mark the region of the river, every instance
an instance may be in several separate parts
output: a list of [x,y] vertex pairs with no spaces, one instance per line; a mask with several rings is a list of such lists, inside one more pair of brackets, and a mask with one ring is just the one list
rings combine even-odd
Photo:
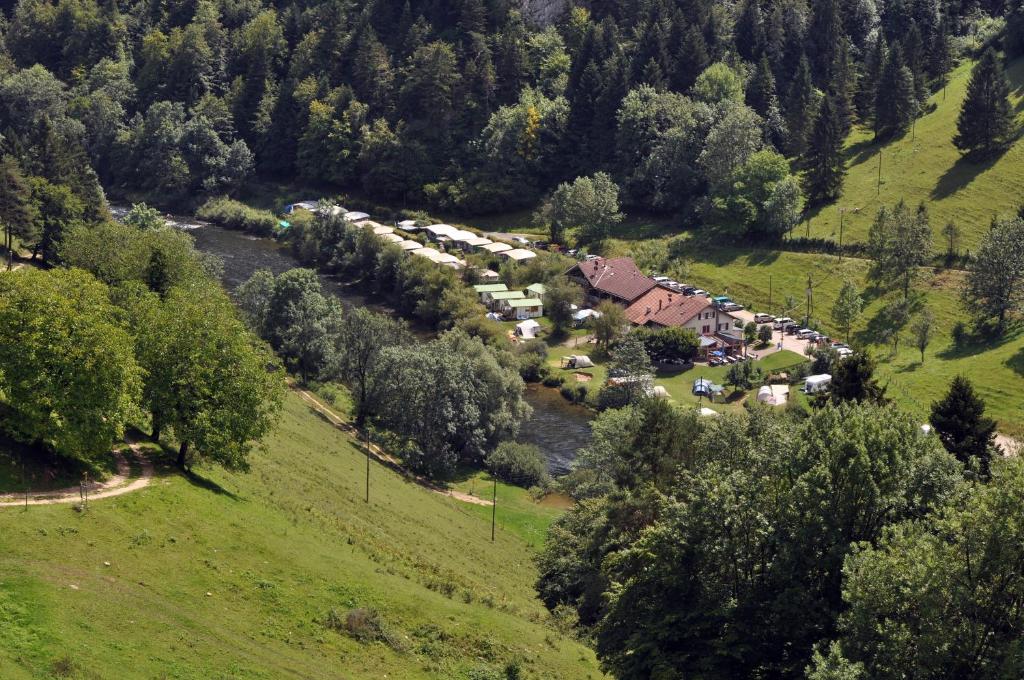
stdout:
[[[558,475],[568,471],[578,449],[589,444],[591,414],[587,409],[568,403],[554,390],[531,384],[525,394],[526,401],[533,407],[533,415],[521,428],[519,441],[536,445],[545,457],[551,474]],[[268,269],[276,275],[296,267],[297,263],[285,247],[271,239],[255,237],[242,232],[228,230],[190,218],[170,216],[168,224],[187,231],[193,236],[198,250],[217,256],[223,263],[222,281],[231,292],[259,269]],[[324,288],[338,298],[344,306],[362,306],[385,312],[392,312],[380,304],[372,303],[363,295],[349,286],[344,286],[329,277],[321,276]],[[116,205],[111,211],[118,217],[124,214],[125,208]]]

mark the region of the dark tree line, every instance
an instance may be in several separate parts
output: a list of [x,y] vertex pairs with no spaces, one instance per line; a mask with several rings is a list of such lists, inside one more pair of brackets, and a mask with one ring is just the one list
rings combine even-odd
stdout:
[[[834,198],[842,179],[839,144],[854,122],[871,125],[883,136],[905,130],[952,66],[954,37],[967,34],[985,15],[1017,14],[1000,2],[972,3],[955,0],[896,0],[889,2],[746,0],[733,6],[708,0],[597,1],[566,10],[551,26],[532,25],[509,0],[250,3],[101,3],[94,0],[22,0],[9,8],[0,73],[0,124],[8,150],[24,163],[49,165],[45,171],[26,170],[52,180],[64,168],[91,164],[103,184],[116,190],[143,190],[166,199],[198,191],[231,191],[252,172],[360,188],[380,201],[424,203],[467,211],[487,211],[532,204],[563,182],[605,171],[624,188],[623,203],[669,212],[692,210],[709,219],[722,216],[722,187],[741,182],[751,153],[771,148],[809,168],[804,187],[811,202]],[[756,136],[731,155],[702,140],[724,134],[742,119]],[[774,206],[793,192],[774,178],[765,192]],[[778,216],[740,213],[740,224],[769,223]],[[75,191],[82,198],[98,192],[95,176]]]

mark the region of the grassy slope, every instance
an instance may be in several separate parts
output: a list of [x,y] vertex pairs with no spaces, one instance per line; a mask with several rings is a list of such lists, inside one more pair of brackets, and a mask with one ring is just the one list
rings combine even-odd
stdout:
[[[970,376],[987,403],[990,414],[999,420],[1001,430],[1008,434],[1020,436],[1024,431],[1024,338],[1019,329],[1011,332],[999,343],[955,350],[950,339],[950,329],[959,320],[968,321],[959,301],[958,290],[962,274],[956,271],[938,271],[923,269],[915,288],[923,295],[921,304],[928,307],[936,317],[934,339],[925,354],[924,364],[907,336],[901,341],[898,352],[893,356],[890,347],[874,347],[873,351],[880,360],[879,374],[883,382],[888,382],[891,396],[903,407],[923,420],[927,417],[931,403],[944,393],[952,376],[961,373]],[[847,258],[840,263],[836,257],[796,253],[742,249],[700,250],[690,266],[690,281],[714,291],[728,291],[729,295],[757,311],[765,310],[798,318],[805,314],[807,277],[811,274],[814,293],[814,316],[822,327],[836,333],[829,318],[831,307],[844,280],[848,278],[863,287],[867,266],[866,261]],[[855,340],[870,344],[872,335],[869,330],[887,299],[880,291],[869,289],[864,293],[866,309],[854,331]],[[784,299],[790,295],[797,301],[796,308],[784,309]],[[769,308],[769,275],[771,279],[772,294]]]
[[[507,530],[500,505],[497,543],[489,542],[489,515],[424,490],[374,464],[369,505],[363,503],[364,459],[347,439],[290,395],[282,423],[247,475],[209,472],[214,488],[204,488],[173,474],[140,492],[95,503],[86,514],[76,514],[69,505],[0,510],[0,673],[3,678],[46,677],[67,656],[79,677],[258,678],[376,678],[463,677],[474,667],[500,668],[507,660],[522,659],[526,677],[576,678],[600,677],[592,652],[543,625],[546,614],[534,597],[532,553],[518,533],[518,517]],[[361,644],[318,623],[332,607],[343,613],[356,606],[379,609],[406,650],[398,651],[383,643]],[[558,511],[540,509],[538,523],[549,521]],[[520,514],[529,510],[521,492],[518,498]]]
[[[848,140],[848,174],[841,199],[836,204],[824,208],[811,220],[810,236],[837,239],[839,235],[839,207],[861,209],[858,214],[845,214],[843,242],[864,241],[878,208],[883,205],[890,206],[901,199],[912,205],[927,201],[935,237],[935,250],[942,252],[946,248],[939,231],[950,220],[954,220],[963,232],[962,248],[973,249],[995,215],[1006,215],[1015,212],[1021,201],[1019,189],[1024,182],[1024,144],[1017,142],[999,158],[980,163],[967,162],[951,143],[973,63],[968,61],[955,70],[945,93],[939,92],[929,100],[936,108],[918,120],[915,131],[884,145],[873,143],[871,130],[857,129]],[[1024,58],[1012,63],[1006,72],[1011,85],[1011,99],[1018,114],[1024,106]],[[882,184],[878,190],[878,148],[882,150]],[[805,225],[793,231],[796,236],[806,235]]]

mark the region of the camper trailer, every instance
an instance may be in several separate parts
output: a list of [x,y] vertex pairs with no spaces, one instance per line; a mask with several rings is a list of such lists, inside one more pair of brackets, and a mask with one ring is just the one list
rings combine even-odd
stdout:
[[803,391],[807,394],[816,394],[824,392],[829,389],[832,378],[832,376],[827,374],[809,376],[806,380]]

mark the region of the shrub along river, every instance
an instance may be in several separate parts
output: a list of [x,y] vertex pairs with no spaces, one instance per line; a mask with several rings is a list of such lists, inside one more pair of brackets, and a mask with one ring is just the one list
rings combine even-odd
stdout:
[[[529,384],[525,397],[533,409],[533,416],[521,427],[519,441],[536,445],[547,459],[549,471],[556,475],[567,472],[577,450],[589,443],[591,414],[587,409],[567,403],[555,390]],[[259,269],[268,269],[276,275],[299,265],[284,246],[271,239],[255,237],[241,232],[228,230],[190,218],[169,216],[168,220],[171,225],[188,231],[194,238],[198,250],[217,256],[223,263],[222,281],[231,292]],[[338,298],[345,307],[363,306],[384,313],[395,313],[390,308],[372,301],[351,286],[343,285],[330,277],[321,276],[324,288]],[[127,209],[116,205],[111,211],[119,218]]]

